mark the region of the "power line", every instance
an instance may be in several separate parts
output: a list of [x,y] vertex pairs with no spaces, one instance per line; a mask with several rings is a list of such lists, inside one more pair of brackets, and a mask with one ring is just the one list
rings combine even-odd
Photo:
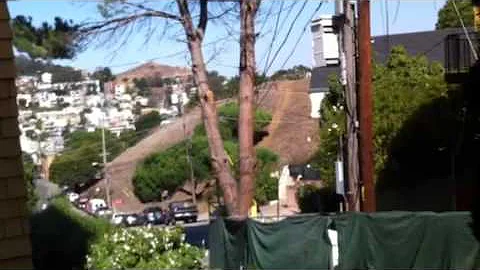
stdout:
[[453,5],[457,16],[460,22],[465,35],[469,44],[473,56],[476,62],[478,60],[478,56],[475,48],[473,44],[467,29],[466,28],[463,20],[455,2],[456,1],[451,1]]
[[[263,75],[264,74],[265,76],[266,72],[266,68],[268,63],[270,59],[270,55],[272,50],[273,44],[275,40],[277,35],[280,18],[281,13],[283,10],[284,1],[282,1],[280,9],[280,13],[278,15],[276,19],[274,30],[271,41],[269,47],[264,67]],[[293,4],[292,7],[293,9]]]
[[265,74],[268,73],[269,70],[275,61],[278,56],[279,53],[283,48],[290,35],[292,30],[300,15],[303,11],[305,8],[308,1],[306,0],[305,0],[299,11],[298,11],[291,24],[287,32],[287,33],[279,47],[276,51],[271,62],[269,63],[267,68]]
[[280,69],[280,70],[283,69],[286,64],[291,57],[294,53],[295,52],[297,47],[305,33],[311,21],[317,12],[319,11],[323,4],[321,1],[314,11],[304,27],[301,34],[297,40],[295,44],[290,52],[288,56],[283,63]]

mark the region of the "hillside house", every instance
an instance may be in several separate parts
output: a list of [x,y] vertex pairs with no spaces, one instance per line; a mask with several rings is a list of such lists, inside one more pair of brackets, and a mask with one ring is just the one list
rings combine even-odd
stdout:
[[299,188],[304,185],[313,185],[318,187],[322,187],[323,185],[321,180],[321,176],[319,171],[313,168],[308,164],[306,165],[285,165],[282,169],[279,179],[278,186],[278,196],[280,205],[285,208],[298,209],[296,194]]
[[[328,76],[333,75],[341,76],[341,72],[339,60],[339,47],[337,39],[337,34],[333,33],[332,16],[321,16],[319,19],[313,20],[311,24],[312,40],[312,50],[313,66],[310,83],[311,115],[312,118],[320,118],[320,109],[322,101],[329,90],[328,83]],[[440,63],[445,66],[445,41],[448,36],[454,34],[458,34],[463,35],[463,30],[458,28],[398,34],[376,36],[372,37],[372,42],[373,56],[377,62],[382,63],[386,61],[392,47],[400,45],[404,47],[411,55],[424,55],[430,61],[435,61]]]

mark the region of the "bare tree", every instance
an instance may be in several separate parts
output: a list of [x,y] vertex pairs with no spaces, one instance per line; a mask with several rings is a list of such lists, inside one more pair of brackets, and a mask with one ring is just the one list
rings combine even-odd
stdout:
[[255,157],[254,140],[254,93],[256,72],[255,53],[255,16],[258,8],[256,0],[240,0],[240,26],[241,30],[240,45],[240,65],[239,69],[240,77],[239,110],[240,109],[238,126],[239,134],[240,173],[239,200],[239,212],[242,216],[246,216],[251,205],[254,196],[255,178],[254,174],[256,161]]
[[[225,150],[219,129],[216,103],[214,94],[208,83],[207,72],[202,45],[207,27],[208,21],[220,18],[233,11],[238,3],[230,3],[230,7],[224,8],[222,12],[215,14],[209,12],[209,0],[203,0],[195,1],[181,0],[165,3],[161,9],[153,8],[147,1],[140,5],[137,1],[119,0],[105,0],[104,4],[100,6],[100,10],[105,20],[84,24],[81,30],[81,40],[92,41],[102,35],[107,35],[107,39],[111,41],[115,36],[130,35],[136,32],[138,28],[147,25],[149,30],[146,38],[150,39],[156,28],[152,27],[151,19],[162,19],[165,23],[165,28],[169,28],[171,22],[181,26],[185,35],[185,40],[190,54],[193,77],[198,88],[204,124],[208,140],[213,171],[223,192],[224,201],[230,216],[237,218],[246,218],[254,195],[254,183],[255,153],[253,145],[253,108],[255,77],[255,17],[257,10],[257,0],[240,0],[240,44],[241,50],[240,69],[240,95],[239,99],[240,107],[239,125],[240,181],[234,179],[228,156]],[[176,4],[177,12],[175,12],[172,3]],[[116,9],[111,9],[112,5],[118,5]],[[124,37],[123,46],[128,38]],[[197,15],[192,15],[192,11],[196,11]]]

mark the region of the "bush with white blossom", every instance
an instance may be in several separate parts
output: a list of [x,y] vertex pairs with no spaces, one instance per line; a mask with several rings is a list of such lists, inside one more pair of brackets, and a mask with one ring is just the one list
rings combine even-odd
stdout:
[[103,238],[91,246],[89,254],[87,257],[87,265],[88,269],[201,269],[205,268],[203,262],[205,251],[199,248],[192,246],[185,242],[185,236],[182,228],[155,228],[143,227],[141,228],[116,228],[105,234]]

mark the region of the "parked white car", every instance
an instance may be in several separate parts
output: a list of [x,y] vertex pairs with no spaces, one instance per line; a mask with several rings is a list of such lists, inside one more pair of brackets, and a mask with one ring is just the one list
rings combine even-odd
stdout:
[[74,192],[71,192],[67,194],[67,196],[68,200],[72,203],[76,202],[79,198],[80,197],[79,194],[78,194]]
[[90,199],[87,204],[87,211],[93,214],[95,214],[98,209],[103,208],[107,208],[107,205],[105,201],[106,200],[95,198],[94,199]]

